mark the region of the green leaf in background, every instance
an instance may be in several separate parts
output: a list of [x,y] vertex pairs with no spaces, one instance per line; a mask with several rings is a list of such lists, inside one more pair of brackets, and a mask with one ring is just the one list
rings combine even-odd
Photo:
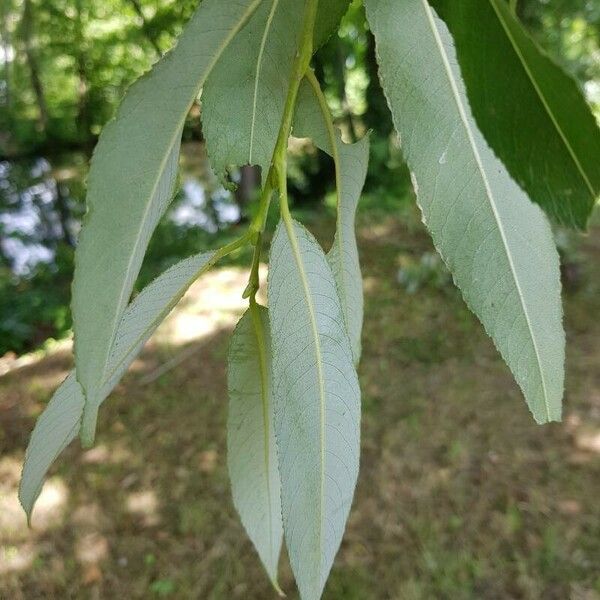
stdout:
[[[152,334],[199,275],[211,266],[217,254],[210,252],[197,255],[184,260],[167,270],[144,289],[131,303],[124,312],[109,358],[108,378],[102,382],[98,405],[106,399]],[[79,432],[85,402],[83,392],[72,371],[55,393],[36,423],[26,453],[19,493],[21,503],[30,519],[35,501],[40,493],[45,475],[53,462]]]
[[334,274],[348,332],[350,337],[355,364],[360,361],[364,302],[362,280],[355,229],[355,216],[368,168],[369,152],[369,142],[367,137],[354,144],[344,144],[338,132],[333,132],[331,116],[326,106],[320,104],[312,86],[304,79],[299,91],[293,131],[295,136],[311,138],[318,147],[333,157],[336,164],[336,173],[338,202],[336,231],[333,244],[327,256]]
[[360,392],[350,344],[332,271],[322,250],[312,235],[296,222],[292,220],[287,228],[280,222],[271,247],[268,293],[273,353],[273,391],[275,410],[275,427],[279,464],[284,531],[292,568],[303,600],[315,600],[320,597],[343,535],[358,475],[360,436]]
[[248,23],[233,40],[218,62],[208,79],[202,95],[202,117],[203,131],[212,168],[223,175],[229,167],[249,164],[261,166],[264,176],[268,170],[278,135],[290,81],[290,75],[298,47],[304,11],[305,0],[265,0]]
[[536,45],[523,26],[513,15],[506,0],[431,0],[432,4],[446,22],[453,37],[470,105],[479,128],[498,157],[502,160],[517,183],[553,218],[564,224],[583,229],[600,194],[600,129],[576,82]]
[[243,316],[233,333],[230,344],[228,367],[229,406],[227,432],[228,466],[234,504],[247,531],[276,590],[280,592],[277,580],[277,570],[283,536],[281,511],[280,484],[273,426],[273,411],[271,385],[271,346],[267,308],[254,304]]
[[530,202],[488,147],[472,118],[448,30],[425,0],[366,0],[367,16],[377,43],[381,78],[409,167],[425,223],[439,252],[447,264],[468,305],[480,319],[519,383],[535,419],[540,423],[560,419],[564,376],[564,338],[560,292],[559,260],[549,225],[541,210]]
[[76,255],[72,308],[74,324],[76,373],[86,397],[81,436],[85,446],[93,442],[97,409],[102,399],[102,386],[108,375],[109,356],[123,312],[129,300],[150,236],[171,198],[175,179],[181,132],[187,113],[210,71],[232,39],[256,9],[261,0],[239,0],[228,2],[205,0],[187,25],[176,47],[130,88],[119,109],[116,118],[105,127],[93,156],[88,182],[88,212],[84,220]]
[[314,49],[316,50],[323,45],[339,26],[340,22],[342,18],[348,10],[352,0],[319,0],[318,11],[316,17],[314,33]]

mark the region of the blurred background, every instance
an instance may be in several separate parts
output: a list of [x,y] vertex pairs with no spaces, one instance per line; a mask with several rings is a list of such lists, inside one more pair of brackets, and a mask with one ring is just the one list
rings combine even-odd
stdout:
[[[84,452],[74,443],[59,460],[38,504],[30,531],[15,497],[23,454],[35,419],[71,366],[69,301],[74,249],[83,212],[88,162],[103,125],[113,114],[127,86],[169,49],[198,2],[193,0],[0,0],[0,598],[274,598],[230,500],[225,461],[225,364],[228,334],[242,311],[250,256],[242,251],[197,282],[161,328],[102,410],[97,447]],[[474,317],[468,312],[422,227],[407,172],[376,75],[374,45],[359,2],[354,2],[339,31],[318,53],[313,64],[347,142],[372,129],[372,157],[357,226],[367,301],[360,376],[363,393],[362,469],[350,523],[324,598],[497,598],[600,599],[600,221],[597,210],[587,235],[555,228],[562,259],[568,353],[565,422],[535,427],[510,375]],[[237,236],[254,211],[256,173],[245,167],[221,182],[211,171],[204,153],[200,105],[193,107],[185,126],[179,192],[153,239],[136,288],[185,256],[221,245]],[[519,0],[518,15],[536,39],[579,83],[600,118],[600,4],[594,0]],[[333,164],[307,141],[291,144],[290,186],[295,212],[327,247],[334,228]],[[282,587],[296,598],[289,568],[282,560]]]

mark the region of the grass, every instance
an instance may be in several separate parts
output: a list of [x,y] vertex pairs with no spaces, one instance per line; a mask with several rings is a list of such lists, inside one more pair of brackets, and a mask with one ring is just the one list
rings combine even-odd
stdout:
[[[358,223],[366,294],[366,316],[360,374],[363,396],[361,473],[348,528],[325,592],[325,599],[580,599],[600,599],[600,319],[600,246],[598,226],[579,243],[581,286],[565,295],[565,321],[568,338],[567,392],[564,423],[536,427],[506,367],[454,288],[426,283],[411,295],[398,283],[398,270],[408,256],[415,260],[432,249],[415,213],[407,209],[402,219],[366,212]],[[225,455],[225,361],[229,332],[240,309],[245,273],[229,266],[199,281],[172,319],[161,330],[101,411],[97,447],[84,452],[74,443],[59,460],[41,498],[30,532],[15,500],[20,464],[34,419],[71,365],[67,351],[58,350],[0,378],[0,599],[87,598],[263,599],[275,597],[233,509],[228,486]],[[282,586],[291,599],[297,596],[285,557],[282,561]],[[331,218],[312,224],[323,241],[330,238]],[[158,367],[171,359],[182,364],[162,374]]]

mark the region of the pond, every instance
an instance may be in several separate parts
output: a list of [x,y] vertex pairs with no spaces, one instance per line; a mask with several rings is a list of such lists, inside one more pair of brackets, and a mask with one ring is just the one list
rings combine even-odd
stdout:
[[[61,243],[73,246],[77,237],[85,205],[85,177],[88,165],[87,157],[82,153],[72,153],[53,158],[37,157],[12,162],[0,161],[0,258],[18,278],[31,274],[40,263],[52,263],[56,257],[56,246]],[[180,228],[199,227],[208,233],[214,233],[240,219],[240,211],[230,192],[223,187],[209,168],[204,148],[201,144],[187,144],[183,146],[179,190],[165,218]]]
[[[73,250],[85,209],[85,179],[88,168],[88,158],[81,152],[54,157],[43,156],[22,160],[0,162],[0,356],[9,351],[18,353],[35,348],[47,338],[63,335],[70,326],[68,310],[70,281],[73,268]],[[156,231],[140,278],[144,284],[159,271],[182,257],[210,247],[213,237],[241,219],[240,209],[232,192],[226,189],[210,169],[203,145],[189,142],[183,146],[178,191],[167,213]]]

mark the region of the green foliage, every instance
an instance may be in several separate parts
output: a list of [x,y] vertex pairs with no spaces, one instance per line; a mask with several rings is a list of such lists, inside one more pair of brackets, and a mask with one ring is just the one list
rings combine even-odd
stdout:
[[[93,158],[88,186],[88,210],[77,247],[73,294],[76,367],[56,393],[35,427],[25,459],[20,498],[29,517],[50,464],[78,433],[85,445],[93,441],[98,409],[155,330],[194,280],[218,260],[242,248],[253,250],[248,286],[241,293],[250,306],[233,334],[229,357],[228,462],[235,506],[275,588],[282,534],[302,599],[315,600],[321,596],[344,533],[358,475],[360,440],[360,391],[356,369],[359,357],[364,295],[353,222],[367,170],[369,138],[345,145],[333,122],[326,97],[310,64],[315,51],[335,28],[348,3],[344,0],[234,0],[204,0],[188,23],[176,48],[128,91],[115,120],[105,128]],[[478,316],[513,373],[537,422],[560,419],[564,376],[564,348],[558,255],[545,214],[528,199],[527,192],[550,213],[564,218],[561,182],[537,193],[549,166],[563,161],[565,147],[549,147],[552,158],[501,152],[505,138],[530,135],[495,123],[483,101],[487,83],[465,76],[474,106],[472,116],[461,68],[467,73],[479,39],[459,43],[457,57],[450,32],[426,0],[365,0],[366,14],[374,35],[382,85],[413,181],[418,203],[434,242],[469,307]],[[187,115],[202,89],[203,119],[209,152],[218,173],[252,164],[262,167],[261,191],[251,210],[252,219],[245,233],[218,250],[190,257],[167,270],[130,301],[151,236],[174,195],[181,138]],[[510,35],[512,51],[495,66],[516,84],[525,67],[536,74],[525,87],[494,94],[498,116],[522,108],[525,116],[532,111],[532,88],[546,110],[541,128],[563,126],[561,140],[579,141],[575,155],[588,143],[590,165],[597,161],[596,126],[574,86],[535,48],[504,7],[490,0]],[[287,187],[289,134],[308,137],[333,160],[336,186],[337,229],[329,255],[291,213]],[[272,198],[278,198],[280,219],[269,252],[268,308],[258,306],[259,270]],[[153,46],[160,50],[161,36],[137,6],[142,26]],[[573,198],[573,224],[583,224],[590,198]],[[574,105],[578,123],[568,130],[564,117]],[[354,140],[358,136],[351,116],[344,131]],[[588,128],[593,141],[581,142],[581,130]],[[548,78],[561,84],[549,93]],[[525,192],[510,178],[509,171],[524,185]],[[352,15],[358,19],[362,9],[354,5]],[[171,593],[158,586],[155,593]]]

